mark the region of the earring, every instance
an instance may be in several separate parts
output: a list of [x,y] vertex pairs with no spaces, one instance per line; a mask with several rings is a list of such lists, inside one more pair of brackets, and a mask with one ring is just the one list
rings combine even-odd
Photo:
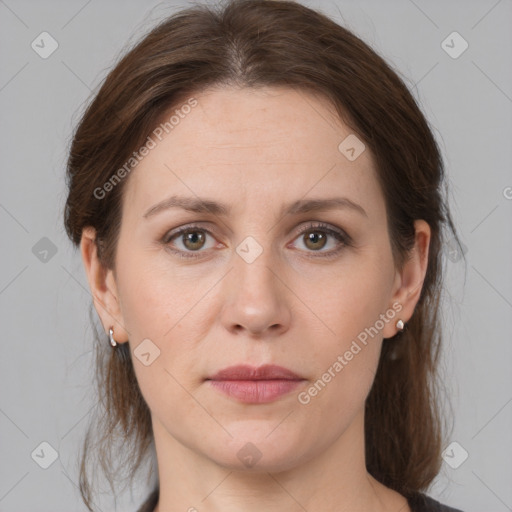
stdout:
[[109,331],[109,335],[110,343],[112,347],[116,347],[117,345],[117,343],[113,336],[114,332],[112,327],[110,327]]
[[396,324],[396,326],[399,331],[403,331],[405,326],[404,322],[400,319],[399,319]]

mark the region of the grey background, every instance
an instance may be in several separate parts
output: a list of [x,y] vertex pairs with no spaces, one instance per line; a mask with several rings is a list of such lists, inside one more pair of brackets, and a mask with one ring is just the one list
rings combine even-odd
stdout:
[[[79,253],[74,251],[62,228],[62,209],[65,198],[64,167],[71,134],[84,105],[129,42],[134,42],[160,19],[189,2],[81,1],[0,1],[0,93],[2,157],[0,192],[1,257],[0,276],[0,307],[2,338],[0,364],[0,511],[85,511],[78,494],[76,457],[94,401],[92,390],[92,333],[88,313],[91,300]],[[450,204],[466,250],[467,274],[456,252],[446,259],[448,290],[442,310],[446,337],[443,368],[455,419],[451,441],[457,441],[470,456],[455,470],[446,463],[430,492],[436,499],[469,512],[512,510],[512,369],[512,258],[512,172],[512,58],[512,0],[450,1],[391,0],[387,1],[310,0],[304,4],[322,10],[366,40],[402,74],[434,127],[443,151],[451,188]],[[42,59],[30,46],[42,31],[48,31],[60,46],[48,59]],[[455,60],[444,51],[440,43],[455,30],[470,44],[467,50]],[[44,440],[58,452],[58,460],[44,470],[30,456]],[[117,510],[135,510],[149,489],[143,484],[123,496],[124,502]],[[105,512],[114,508],[107,495],[100,505]],[[41,253],[48,243],[47,236],[57,253]],[[458,447],[451,455],[459,458],[461,453]]]

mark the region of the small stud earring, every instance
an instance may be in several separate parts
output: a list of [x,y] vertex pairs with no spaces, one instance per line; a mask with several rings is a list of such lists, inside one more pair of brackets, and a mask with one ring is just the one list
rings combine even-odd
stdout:
[[116,347],[117,345],[117,343],[113,336],[114,332],[112,327],[110,327],[109,331],[109,335],[110,343],[112,347]]
[[400,319],[399,319],[396,324],[396,326],[399,331],[403,331],[405,326],[403,321]]

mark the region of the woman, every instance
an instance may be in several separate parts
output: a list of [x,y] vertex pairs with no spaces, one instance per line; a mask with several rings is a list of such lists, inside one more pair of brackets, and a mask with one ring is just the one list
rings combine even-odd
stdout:
[[[430,128],[404,83],[368,45],[323,15],[292,1],[243,0],[230,2],[221,9],[199,6],[180,12],[161,23],[117,64],[88,108],[75,132],[68,163],[69,192],[65,214],[66,231],[81,251],[95,306],[105,334],[97,337],[99,399],[104,409],[85,440],[81,469],[81,494],[89,510],[94,510],[93,486],[88,475],[92,449],[114,491],[115,460],[133,477],[153,449],[157,472],[156,486],[139,511],[214,510],[453,511],[423,494],[440,469],[442,438],[435,383],[440,340],[438,315],[442,281],[442,239],[444,227],[457,237],[443,193],[443,162]],[[93,448],[94,427],[101,437]]]

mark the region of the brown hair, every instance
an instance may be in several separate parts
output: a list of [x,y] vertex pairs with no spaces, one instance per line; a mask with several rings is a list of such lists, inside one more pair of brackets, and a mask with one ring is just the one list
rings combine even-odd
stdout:
[[[418,304],[405,332],[384,342],[375,381],[366,402],[366,463],[369,472],[378,480],[406,496],[427,488],[439,470],[442,438],[436,379],[441,339],[439,309],[442,287],[442,225],[450,229],[454,240],[459,243],[443,191],[444,173],[441,154],[426,120],[403,81],[380,56],[356,36],[322,14],[292,1],[234,0],[218,9],[200,4],[172,15],[147,34],[113,69],[86,110],[73,137],[67,168],[69,192],[65,209],[65,227],[70,238],[78,247],[84,226],[96,228],[100,259],[107,268],[114,268],[116,245],[121,219],[121,201],[125,178],[108,192],[108,199],[97,199],[95,189],[102,187],[144,142],[163,114],[189,96],[215,84],[238,87],[283,86],[319,94],[331,101],[341,119],[362,139],[373,155],[386,203],[389,232],[396,266],[400,269],[414,243],[414,219],[424,219],[431,227],[431,241],[426,275]],[[97,387],[104,415],[96,418],[99,437],[94,451],[111,487],[116,471],[113,460],[121,454],[126,458],[119,466],[128,468],[131,482],[153,441],[149,410],[139,390],[127,342],[112,350],[103,334],[96,336]],[[92,489],[87,472],[94,423],[90,425],[84,444],[80,474],[80,490],[87,507],[92,510]],[[115,447],[115,440],[122,443],[123,450]]]

